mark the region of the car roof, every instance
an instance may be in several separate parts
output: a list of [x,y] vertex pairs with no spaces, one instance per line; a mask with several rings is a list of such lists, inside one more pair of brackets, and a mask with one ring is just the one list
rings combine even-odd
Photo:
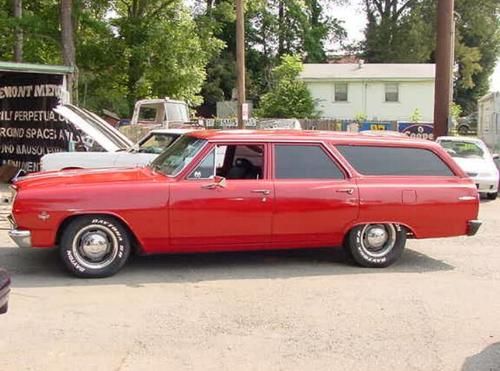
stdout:
[[339,144],[387,144],[404,143],[404,145],[429,147],[437,144],[427,140],[411,138],[407,136],[383,135],[364,135],[359,133],[347,132],[292,130],[198,130],[187,134],[197,138],[215,141],[234,140],[280,141],[312,141],[316,142],[325,141],[333,141]]
[[150,131],[150,133],[163,134],[177,134],[182,135],[193,131],[197,129],[189,128],[176,128],[174,129],[154,129]]
[[484,143],[481,139],[477,138],[462,136],[441,136],[443,137],[439,137],[435,140],[439,141],[443,140],[450,141],[455,141],[475,143]]

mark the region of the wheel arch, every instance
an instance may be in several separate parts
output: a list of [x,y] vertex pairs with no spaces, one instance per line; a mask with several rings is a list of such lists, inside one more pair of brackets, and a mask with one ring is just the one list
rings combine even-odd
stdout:
[[344,233],[344,241],[348,236],[349,234],[352,229],[362,225],[371,224],[392,224],[399,225],[404,228],[407,232],[407,238],[418,238],[418,236],[414,228],[409,225],[406,223],[395,221],[364,221],[362,222],[357,222],[350,225]]
[[133,251],[137,253],[142,253],[142,245],[134,232],[128,223],[120,216],[114,213],[106,212],[87,212],[85,213],[79,213],[70,215],[61,221],[57,230],[55,242],[56,242],[56,246],[59,246],[62,234],[64,230],[72,221],[81,217],[90,217],[88,216],[96,217],[103,216],[112,218],[118,221],[127,231],[131,239]]

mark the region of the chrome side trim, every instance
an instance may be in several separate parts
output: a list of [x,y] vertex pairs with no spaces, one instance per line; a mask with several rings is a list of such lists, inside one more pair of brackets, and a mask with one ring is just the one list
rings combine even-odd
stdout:
[[470,201],[478,199],[476,198],[478,197],[470,196],[462,196],[457,199],[460,201]]

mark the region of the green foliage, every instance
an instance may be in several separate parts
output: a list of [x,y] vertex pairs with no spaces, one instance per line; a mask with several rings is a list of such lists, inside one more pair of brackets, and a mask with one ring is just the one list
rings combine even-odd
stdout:
[[450,105],[450,115],[453,119],[458,120],[459,117],[460,119],[462,112],[462,107],[458,104],[454,102]]
[[477,110],[477,100],[489,91],[489,79],[493,72],[500,52],[500,2],[496,0],[483,0],[479,1],[461,0],[455,0],[455,9],[459,16],[457,20],[457,41],[456,51],[459,68],[458,79],[455,89],[456,100],[462,107],[465,114],[469,114]]
[[270,91],[263,96],[260,103],[260,107],[256,113],[257,116],[269,118],[310,118],[316,116],[315,108],[315,104],[306,86],[302,81],[298,80],[299,75],[302,70],[302,64],[298,56],[284,55],[281,59],[280,65],[273,69],[273,74],[274,84]]
[[414,123],[417,123],[421,121],[423,117],[421,112],[417,107],[412,113],[410,116],[410,121]]
[[[427,63],[434,62],[434,58],[436,31],[436,0],[396,0],[392,1],[378,0],[365,0],[365,7],[368,23],[365,33],[366,39],[362,46],[364,56],[368,62],[389,63]],[[455,96],[457,101],[463,108],[465,113],[470,113],[476,109],[477,100],[489,90],[489,78],[493,72],[500,50],[500,2],[496,0],[483,0],[479,1],[463,0],[455,0],[456,26],[455,59],[458,64],[457,80],[455,84]]]
[[354,116],[354,120],[358,122],[359,123],[361,123],[367,120],[367,115],[361,111]]
[[[307,62],[326,62],[327,43],[339,40],[345,37],[345,31],[338,20],[327,15],[323,7],[330,3],[316,0],[248,0],[246,4],[245,25],[246,38],[247,98],[258,104],[260,99],[272,86],[272,70],[280,62],[280,56],[287,54],[297,54]],[[207,80],[203,88],[204,101],[213,111],[218,100],[231,98],[232,90],[235,85],[235,30],[234,1],[223,0],[213,1],[198,0],[196,9],[207,7],[207,11],[201,11],[196,21],[212,28],[215,36],[225,43],[226,47],[220,55],[214,55],[207,67]]]
[[412,63],[427,62],[431,57],[435,43],[432,22],[429,22],[429,16],[433,15],[433,4],[428,0],[416,0],[410,1],[396,0],[392,1],[378,0],[365,0],[365,6],[368,22],[365,32],[366,39],[363,46],[365,59],[369,62],[376,63]]

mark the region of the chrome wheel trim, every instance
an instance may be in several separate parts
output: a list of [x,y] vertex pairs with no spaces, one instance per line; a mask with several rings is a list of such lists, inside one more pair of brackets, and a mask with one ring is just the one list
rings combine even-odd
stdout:
[[101,269],[110,265],[115,259],[118,253],[119,247],[118,239],[117,238],[111,229],[103,225],[91,224],[79,230],[73,239],[72,248],[72,252],[75,259],[82,266],[89,269]]
[[363,251],[369,256],[373,258],[380,258],[386,256],[394,248],[396,241],[396,230],[393,224],[366,224],[361,232],[361,237],[360,241]]

